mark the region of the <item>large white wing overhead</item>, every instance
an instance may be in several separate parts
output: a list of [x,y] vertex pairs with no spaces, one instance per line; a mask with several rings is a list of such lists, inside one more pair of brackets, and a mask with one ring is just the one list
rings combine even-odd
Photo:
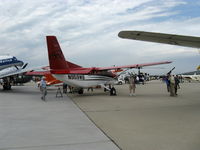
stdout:
[[118,35],[121,38],[131,39],[136,40],[147,41],[151,42],[162,43],[174,45],[190,47],[196,48],[200,48],[200,37],[188,36],[172,34],[158,33],[153,32],[135,31],[120,31]]

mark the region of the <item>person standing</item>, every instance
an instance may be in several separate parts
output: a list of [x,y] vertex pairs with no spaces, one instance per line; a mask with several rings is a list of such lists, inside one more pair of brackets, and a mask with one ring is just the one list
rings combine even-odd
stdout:
[[135,86],[136,78],[134,75],[130,75],[129,80],[129,90],[130,94],[128,95],[133,96],[135,96],[135,92],[136,84]]
[[174,77],[175,81],[175,95],[177,95],[177,90],[180,89],[180,84],[179,86],[180,81],[178,75],[177,75]]
[[67,89],[68,85],[65,83],[63,83],[63,93],[67,94]]
[[167,91],[170,92],[170,80],[169,79],[170,75],[169,74],[165,77],[164,81],[165,80],[167,87]]
[[170,96],[175,96],[175,79],[173,75],[171,75],[169,76],[170,86]]
[[42,79],[40,82],[40,90],[42,94],[42,95],[41,99],[45,101],[45,98],[47,94],[46,83],[45,79],[43,76]]

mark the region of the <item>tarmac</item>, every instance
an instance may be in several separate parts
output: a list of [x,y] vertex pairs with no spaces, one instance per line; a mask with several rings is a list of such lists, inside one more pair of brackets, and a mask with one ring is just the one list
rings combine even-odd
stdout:
[[178,92],[178,97],[170,97],[165,84],[160,81],[151,81],[144,85],[137,85],[136,92],[136,96],[130,97],[129,94],[128,85],[120,85],[116,86],[117,92],[117,96],[111,96],[107,93],[103,93],[102,90],[95,90],[95,92],[90,92],[83,95],[72,95],[71,97],[75,103],[79,106],[82,111],[86,113],[89,118],[110,138],[123,150],[199,150],[200,148],[200,83],[184,83],[180,84],[181,88]]
[[56,89],[49,88],[48,93],[46,98],[46,102],[42,101],[40,92],[37,87],[32,85],[33,86],[25,86],[13,87],[13,90],[7,91],[0,90],[0,150],[118,150],[119,148],[98,128],[94,124],[71,100],[71,99],[64,95],[64,97],[56,98]]
[[80,150],[116,150],[120,149],[125,150],[155,150],[159,149],[166,150],[200,150],[200,98],[200,83],[186,83],[180,84],[181,88],[178,92],[178,97],[170,97],[165,84],[160,81],[151,81],[143,85],[137,85],[136,92],[136,96],[129,96],[128,85],[116,85],[117,96],[110,96],[101,89],[96,89],[92,92],[85,91],[84,95],[73,94],[69,94],[56,98],[56,88],[50,88],[45,102],[40,99],[41,95],[39,89],[35,86],[31,85],[14,87],[12,91],[6,91],[0,90],[0,150],[16,150],[20,149],[33,150]]

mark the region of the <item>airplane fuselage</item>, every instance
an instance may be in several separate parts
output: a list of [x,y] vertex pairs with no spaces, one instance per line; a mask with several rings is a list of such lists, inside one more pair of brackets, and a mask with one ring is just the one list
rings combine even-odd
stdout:
[[200,75],[181,75],[182,77],[190,82],[191,80],[196,81],[200,81]]
[[2,70],[6,68],[8,68],[14,66],[23,66],[24,63],[21,61],[16,59],[18,58],[11,56],[0,56],[0,70]]
[[78,87],[83,88],[94,87],[99,85],[103,85],[114,84],[115,80],[114,78],[106,76],[98,75],[91,75],[75,74],[53,74],[54,77],[73,87]]

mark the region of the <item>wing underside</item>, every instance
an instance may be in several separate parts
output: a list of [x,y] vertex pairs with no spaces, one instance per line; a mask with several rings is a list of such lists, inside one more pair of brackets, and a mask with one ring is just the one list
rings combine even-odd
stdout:
[[135,31],[120,31],[118,35],[121,38],[137,40],[153,42],[159,43],[163,43],[173,45],[183,46],[196,48],[200,48],[200,37],[190,36],[179,35],[173,34],[157,33],[153,32]]

